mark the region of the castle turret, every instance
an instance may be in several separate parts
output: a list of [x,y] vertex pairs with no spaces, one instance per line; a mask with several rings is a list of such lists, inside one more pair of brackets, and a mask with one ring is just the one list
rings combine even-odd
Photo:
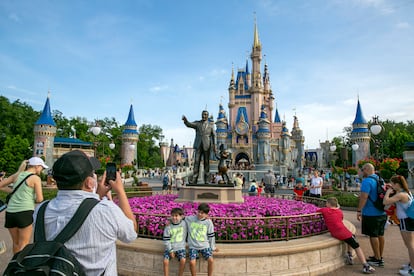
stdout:
[[304,143],[305,139],[303,135],[303,131],[300,129],[298,120],[297,116],[294,116],[294,122],[292,130],[292,140],[294,141],[296,148],[296,169],[301,170],[303,166],[304,154]]
[[37,121],[34,126],[34,149],[33,156],[35,156],[44,158],[46,164],[50,167],[52,167],[54,162],[53,157],[54,142],[54,138],[56,134],[56,125],[51,114],[49,94],[40,117]]
[[137,125],[134,118],[134,113],[132,104],[131,104],[128,117],[126,122],[124,126],[124,129],[122,134],[121,165],[136,165],[137,157],[137,148],[138,136]]
[[351,142],[354,144],[358,144],[359,148],[355,151],[352,151],[352,165],[356,165],[358,161],[367,158],[370,154],[370,146],[369,148],[370,140],[370,133],[368,128],[368,124],[366,120],[363,115],[362,110],[359,99],[358,98],[356,114],[353,124],[352,122]]
[[270,163],[271,158],[270,149],[270,136],[271,138],[270,129],[270,122],[268,119],[266,110],[265,105],[262,105],[261,110],[261,111],[258,123],[258,130],[256,134],[257,138],[257,144],[258,148],[257,153],[257,164],[265,164]]
[[252,101],[254,104],[250,107],[252,108],[251,112],[251,116],[254,124],[256,123],[260,115],[261,110],[260,110],[264,100],[263,94],[263,90],[262,79],[260,70],[261,66],[260,66],[262,58],[262,51],[261,53],[262,47],[259,38],[257,25],[255,21],[254,28],[254,36],[252,50],[251,54],[252,66],[251,88],[250,90]]
[[216,123],[216,128],[217,148],[222,144],[226,145],[226,141],[228,134],[228,123],[225,111],[221,103],[219,106],[219,111]]
[[231,78],[228,90],[229,92],[229,101],[228,106],[229,108],[233,108],[235,105],[235,100],[236,86],[234,74],[234,69],[232,65],[232,71]]

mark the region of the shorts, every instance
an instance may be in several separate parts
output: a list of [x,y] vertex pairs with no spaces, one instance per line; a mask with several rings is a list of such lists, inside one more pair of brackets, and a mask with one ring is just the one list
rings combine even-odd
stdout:
[[197,259],[200,252],[205,260],[209,259],[213,255],[212,253],[212,249],[210,248],[206,248],[199,250],[191,248],[189,250],[189,256],[190,260],[194,260]]
[[343,240],[343,241],[349,245],[354,249],[356,249],[360,247],[359,243],[356,240],[354,234],[353,236],[347,239]]
[[400,231],[414,232],[414,219],[407,217],[408,218],[400,219],[400,223],[399,225]]
[[13,213],[7,212],[6,210],[5,221],[5,228],[24,228],[32,224],[33,222],[33,215],[34,211],[32,210],[27,210],[29,211],[24,211]]
[[309,196],[312,197],[319,198],[322,196],[320,194],[316,194],[310,193]]
[[[174,251],[175,255],[176,258],[180,261],[181,259],[185,259],[186,257],[186,250],[184,249],[179,249],[181,250]],[[164,259],[168,259],[169,260],[171,259],[170,255],[170,251],[166,250],[164,252]]]
[[163,190],[167,190],[168,188],[168,184],[163,184],[162,189]]
[[362,216],[362,222],[361,226],[362,230],[362,234],[366,235],[370,237],[374,237],[383,236],[384,234],[385,224],[387,220],[387,216],[385,215],[381,215],[379,216]]
[[275,193],[275,189],[274,185],[268,184],[266,184],[264,189],[265,193],[270,193],[274,194]]

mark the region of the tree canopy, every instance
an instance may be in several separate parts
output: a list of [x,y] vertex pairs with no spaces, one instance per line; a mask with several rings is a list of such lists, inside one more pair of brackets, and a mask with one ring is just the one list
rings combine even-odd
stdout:
[[[18,100],[11,102],[4,96],[0,96],[0,116],[1,120],[0,129],[0,171],[6,171],[7,174],[11,174],[16,171],[22,160],[30,158],[33,154],[34,129],[34,125],[41,113],[33,110],[31,106]],[[77,138],[87,142],[93,142],[96,147],[97,156],[103,158],[113,161],[119,164],[121,160],[120,154],[121,150],[123,126],[118,123],[114,118],[105,118],[92,123],[83,117],[66,118],[63,113],[57,110],[53,110],[52,115],[57,127],[56,137],[66,137]],[[139,128],[139,140],[137,146],[138,163],[139,167],[158,167],[163,165],[160,154],[159,146],[155,142],[161,138],[162,130],[158,125],[144,125]],[[101,127],[101,133],[95,137],[89,129],[96,124]],[[114,143],[115,149],[110,149],[109,144]]]

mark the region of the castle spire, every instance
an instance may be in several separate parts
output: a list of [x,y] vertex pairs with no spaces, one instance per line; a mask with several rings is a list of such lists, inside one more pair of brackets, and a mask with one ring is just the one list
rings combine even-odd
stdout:
[[353,123],[353,125],[358,124],[367,124],[367,122],[363,115],[362,110],[360,105],[359,96],[358,98],[357,107],[355,119]]
[[48,96],[42,112],[40,117],[38,120],[35,124],[36,125],[47,125],[56,126],[56,123],[55,123],[51,114],[50,103],[49,99],[50,97],[50,92],[48,92]]
[[136,127],[137,125],[135,121],[134,116],[133,106],[131,103],[129,113],[127,120],[125,124],[125,126],[134,126]]
[[277,123],[281,123],[281,121],[277,107],[276,106],[275,117],[274,122]]
[[254,48],[259,47],[261,46],[259,38],[258,30],[257,26],[256,17],[255,15],[254,24],[254,41],[253,46]]
[[134,116],[133,106],[131,103],[130,107],[129,114],[122,133],[122,138],[121,161],[121,165],[136,165],[137,155],[137,143],[139,139],[139,134],[137,130],[137,125],[135,121]]

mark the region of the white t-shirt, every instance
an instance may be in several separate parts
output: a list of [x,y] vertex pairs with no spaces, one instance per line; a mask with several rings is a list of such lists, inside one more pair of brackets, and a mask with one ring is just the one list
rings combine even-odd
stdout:
[[[310,193],[312,194],[321,195],[322,193],[322,189],[323,179],[319,176],[317,177],[313,177],[311,178],[310,189]],[[314,188],[318,186],[322,186],[318,188]]]

